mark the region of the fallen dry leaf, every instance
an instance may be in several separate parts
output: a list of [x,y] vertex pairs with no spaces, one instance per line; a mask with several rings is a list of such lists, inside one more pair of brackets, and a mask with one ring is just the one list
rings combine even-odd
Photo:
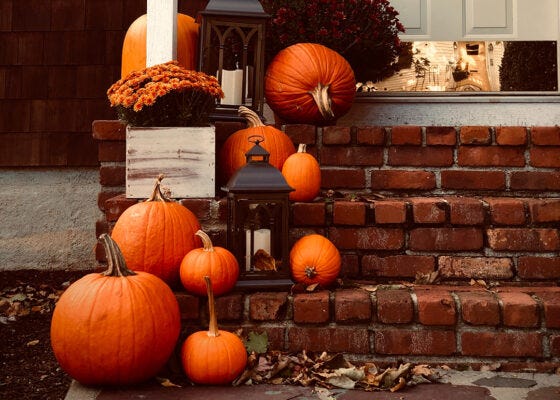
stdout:
[[31,347],[36,345],[39,344],[40,341],[38,340],[33,340],[26,343],[27,348],[28,347]]
[[180,388],[182,386],[173,383],[167,378],[161,378],[159,377],[155,379],[160,383],[161,386],[166,387],[176,387]]
[[265,271],[277,271],[277,261],[269,253],[262,249],[257,250],[253,256],[253,260],[254,266],[256,270]]

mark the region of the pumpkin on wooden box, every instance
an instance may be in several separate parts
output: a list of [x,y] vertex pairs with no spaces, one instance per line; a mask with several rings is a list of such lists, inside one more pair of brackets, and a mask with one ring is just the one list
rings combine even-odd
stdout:
[[297,152],[293,154],[285,161],[281,171],[288,184],[288,185],[295,189],[289,195],[290,200],[304,202],[313,200],[319,194],[321,185],[321,172],[319,164],[315,158],[310,154],[306,152],[306,144],[299,144]]
[[327,287],[336,281],[340,271],[341,265],[341,259],[339,251],[330,240],[323,236],[318,234],[313,234],[301,237],[292,247],[290,254],[290,266],[293,279],[297,282],[307,285],[318,284],[323,287]]

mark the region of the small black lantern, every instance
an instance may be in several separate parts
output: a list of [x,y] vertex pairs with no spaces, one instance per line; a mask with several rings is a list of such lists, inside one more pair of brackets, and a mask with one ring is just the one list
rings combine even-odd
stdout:
[[214,120],[240,120],[237,111],[240,105],[246,105],[262,117],[264,106],[265,31],[266,23],[270,16],[264,12],[262,5],[258,0],[210,0],[205,10],[200,12],[201,21],[199,53],[199,71],[216,76],[221,85],[225,95],[210,118]]
[[269,163],[269,154],[260,144],[263,140],[262,136],[255,135],[248,138],[254,145],[246,154],[247,163],[236,172],[223,189],[227,194],[228,211],[227,232],[227,247],[235,256],[239,263],[240,271],[237,288],[286,288],[293,284],[290,278],[288,241],[289,227],[289,193],[295,189],[289,186],[279,170]]

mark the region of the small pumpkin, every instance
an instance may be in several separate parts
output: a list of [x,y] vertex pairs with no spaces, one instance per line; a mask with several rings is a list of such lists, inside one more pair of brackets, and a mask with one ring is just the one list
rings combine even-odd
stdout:
[[348,112],[353,103],[356,90],[354,73],[349,63],[337,52],[325,46],[315,43],[298,43],[281,50],[270,63],[265,74],[265,97],[270,108],[283,120],[289,123],[324,125],[335,123],[337,119]]
[[270,153],[269,163],[280,171],[287,157],[296,152],[293,142],[285,133],[271,125],[265,125],[256,113],[252,110],[244,106],[239,106],[239,114],[247,121],[248,127],[237,131],[227,138],[222,147],[219,154],[220,166],[219,170],[222,175],[223,182],[227,182],[239,168],[246,164],[246,158],[245,154],[254,144],[248,141],[250,137],[255,135],[262,136],[264,140],[261,145],[264,148]]
[[[130,26],[127,31],[123,42],[121,68],[121,78],[123,78],[135,70],[140,70],[146,68],[146,43],[147,21],[147,13],[137,18]],[[181,66],[189,70],[195,70],[198,51],[198,42],[199,26],[192,17],[181,13],[177,13],[177,60]]]
[[292,276],[295,281],[307,285],[318,284],[326,288],[335,281],[340,273],[341,263],[341,259],[339,251],[330,240],[323,236],[318,234],[313,234],[301,237],[292,247],[290,254],[290,264]]
[[209,276],[211,280],[212,284],[213,293],[218,296],[232,290],[236,283],[239,275],[239,266],[236,258],[230,251],[222,247],[213,246],[211,239],[204,231],[200,230],[195,234],[202,239],[203,247],[191,250],[183,259],[180,268],[180,278],[182,283],[186,290],[195,294],[202,296],[207,294],[206,286],[204,277]]
[[106,233],[100,236],[108,261],[108,269],[103,273],[93,273],[86,275],[69,286],[57,303],[52,316],[50,335],[53,352],[61,367],[76,380],[87,385],[123,385],[137,383],[155,376],[165,364],[174,350],[180,331],[180,315],[178,303],[171,289],[160,278],[145,272],[134,272],[129,270],[117,245]]
[[146,271],[154,274],[162,279],[171,286],[180,285],[179,275],[181,260],[191,250],[201,246],[201,241],[195,234],[200,228],[200,223],[194,214],[187,208],[179,203],[168,198],[162,193],[161,184],[164,177],[160,175],[156,180],[152,194],[146,201],[137,203],[125,210],[116,222],[111,235],[120,247],[129,268],[135,271]]
[[230,332],[218,329],[211,279],[207,276],[204,278],[207,290],[209,313],[209,330],[196,332],[187,337],[181,348],[181,360],[184,372],[193,383],[214,385],[229,384],[245,369],[247,362],[247,353],[243,343],[238,336]]
[[282,173],[287,182],[295,190],[289,193],[290,200],[304,202],[313,200],[319,194],[321,185],[321,172],[319,164],[315,158],[310,154],[306,152],[306,144],[299,144],[297,152],[291,155],[285,162],[282,168]]

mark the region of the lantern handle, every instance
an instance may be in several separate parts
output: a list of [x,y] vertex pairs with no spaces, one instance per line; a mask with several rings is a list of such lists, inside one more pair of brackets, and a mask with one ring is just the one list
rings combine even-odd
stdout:
[[264,142],[265,139],[264,138],[262,135],[252,135],[248,137],[248,141],[255,144],[255,145],[259,145],[260,143]]

